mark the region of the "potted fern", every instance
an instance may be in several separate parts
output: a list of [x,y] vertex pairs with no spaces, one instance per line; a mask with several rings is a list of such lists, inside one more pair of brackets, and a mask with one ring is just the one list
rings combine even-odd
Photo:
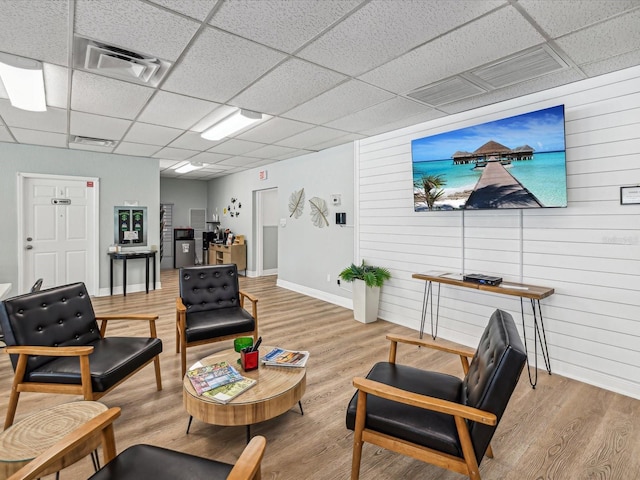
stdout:
[[386,268],[366,265],[364,259],[360,265],[352,264],[339,273],[339,277],[346,282],[353,282],[353,306],[354,318],[363,323],[370,323],[377,320],[380,290],[384,282],[391,278],[391,273]]

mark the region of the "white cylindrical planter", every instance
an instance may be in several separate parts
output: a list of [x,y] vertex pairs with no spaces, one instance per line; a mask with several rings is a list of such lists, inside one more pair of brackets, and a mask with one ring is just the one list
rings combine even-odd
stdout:
[[380,292],[380,287],[367,287],[364,281],[356,279],[353,283],[353,310],[355,320],[365,323],[371,323],[377,320]]

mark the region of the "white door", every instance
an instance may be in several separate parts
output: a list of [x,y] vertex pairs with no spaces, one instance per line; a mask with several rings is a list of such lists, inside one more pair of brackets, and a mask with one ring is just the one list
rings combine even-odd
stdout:
[[278,191],[275,187],[274,189],[255,191],[256,203],[256,276],[277,275],[278,271]]
[[96,245],[98,228],[97,201],[98,179],[79,179],[75,177],[47,176],[33,176],[21,175],[21,189],[22,203],[20,223],[22,236],[19,240],[19,247],[22,253],[19,257],[20,287],[21,293],[27,292],[38,277],[43,279],[42,288],[46,288],[80,281],[84,282],[90,294],[95,295],[97,290],[98,266],[96,255]]

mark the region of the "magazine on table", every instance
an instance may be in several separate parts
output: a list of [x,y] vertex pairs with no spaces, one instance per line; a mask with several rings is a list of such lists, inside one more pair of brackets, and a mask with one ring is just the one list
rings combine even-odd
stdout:
[[305,367],[307,361],[309,357],[309,351],[297,351],[280,348],[274,348],[264,356],[261,360],[264,365],[294,367]]
[[215,401],[220,403],[225,404],[232,400],[256,384],[257,380],[245,377],[241,377],[243,378],[233,383],[226,384],[205,392],[202,395]]
[[205,392],[221,386],[235,382],[243,378],[235,368],[227,362],[225,361],[196,368],[188,371],[187,375],[198,395],[201,395]]

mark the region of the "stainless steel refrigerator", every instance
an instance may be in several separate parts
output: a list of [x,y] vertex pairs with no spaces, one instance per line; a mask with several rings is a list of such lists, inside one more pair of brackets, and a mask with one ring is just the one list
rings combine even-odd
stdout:
[[183,229],[174,229],[174,268],[179,268],[185,266],[191,266],[196,264],[194,231],[190,228],[185,228]]

